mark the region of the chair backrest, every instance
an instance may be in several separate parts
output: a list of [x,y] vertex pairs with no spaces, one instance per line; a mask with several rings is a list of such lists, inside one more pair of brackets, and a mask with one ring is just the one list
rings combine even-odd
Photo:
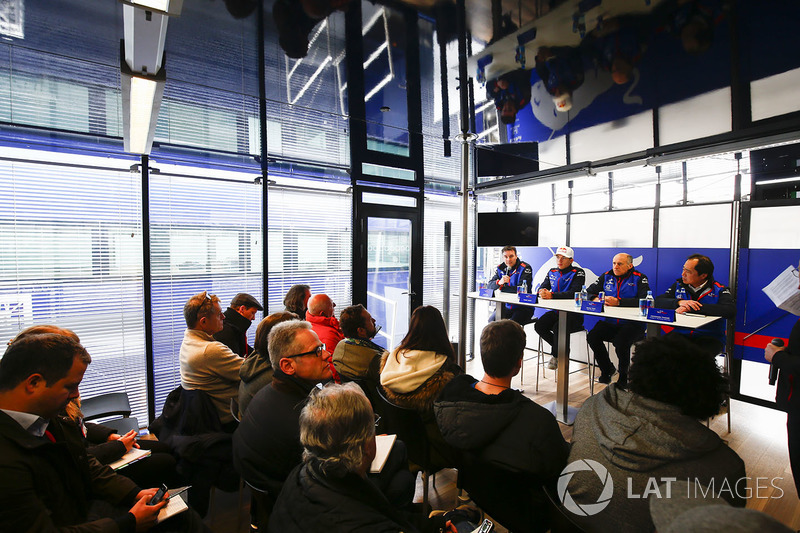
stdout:
[[426,470],[430,470],[430,445],[424,422],[416,410],[396,405],[387,398],[382,387],[378,385],[376,389],[379,405],[378,413],[381,417],[381,422],[386,432],[397,434],[398,438],[405,443],[409,459]]
[[551,533],[590,533],[591,529],[585,529],[575,521],[575,516],[564,508],[558,497],[554,488],[545,486],[544,491],[552,510],[551,525]]
[[121,393],[110,393],[104,394],[90,398],[81,398],[81,409],[85,421],[110,416],[118,416],[129,417],[131,413],[131,409],[127,394],[123,392]]
[[541,480],[528,473],[508,470],[482,459],[475,453],[462,450],[458,467],[458,477],[459,487],[467,491],[470,497],[483,511],[491,516],[510,531],[517,533],[543,533],[549,528],[551,512],[546,497],[543,493]]
[[104,426],[114,429],[117,434],[123,435],[132,430],[139,431],[140,427],[137,417],[120,417],[102,422]]

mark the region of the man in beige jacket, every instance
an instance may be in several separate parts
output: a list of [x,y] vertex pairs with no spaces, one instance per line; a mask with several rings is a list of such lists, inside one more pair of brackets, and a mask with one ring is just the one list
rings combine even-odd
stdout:
[[238,396],[239,380],[239,370],[244,359],[236,354],[224,344],[214,340],[213,335],[222,330],[224,316],[219,303],[219,298],[204,291],[190,298],[183,309],[187,325],[180,351],[181,386],[187,390],[200,390],[208,394],[217,409],[221,424],[235,430],[235,422],[230,409],[231,399]]

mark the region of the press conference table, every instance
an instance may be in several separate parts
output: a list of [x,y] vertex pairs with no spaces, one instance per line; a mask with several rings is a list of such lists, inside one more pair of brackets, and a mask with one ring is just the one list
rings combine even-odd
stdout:
[[669,323],[648,319],[640,316],[638,307],[619,307],[605,306],[602,313],[586,311],[576,308],[574,300],[570,299],[550,300],[538,299],[538,303],[520,303],[516,294],[497,291],[495,296],[482,296],[477,292],[468,293],[469,298],[500,303],[508,303],[524,306],[558,311],[558,365],[556,381],[557,386],[556,401],[552,404],[546,405],[554,414],[559,422],[572,425],[578,410],[568,405],[569,387],[569,364],[566,351],[567,319],[567,313],[575,313],[606,318],[612,318],[644,323],[647,325],[646,334],[648,338],[659,334],[662,325],[692,329],[700,328],[723,317],[692,314],[676,314],[676,322]]

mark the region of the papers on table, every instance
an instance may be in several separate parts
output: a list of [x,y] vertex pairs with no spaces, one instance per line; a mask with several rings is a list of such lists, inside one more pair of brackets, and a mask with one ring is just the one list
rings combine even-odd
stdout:
[[376,473],[381,472],[386,462],[397,436],[394,434],[390,435],[376,435],[376,447],[377,449],[375,458],[371,464],[370,471],[372,473]]
[[798,278],[794,273],[795,267],[790,265],[768,285],[761,290],[770,298],[777,307],[793,314],[800,315],[800,290],[798,290]]
[[118,470],[141,459],[150,455],[151,451],[138,448],[131,448],[131,450],[129,451],[118,460],[113,462],[108,465],[114,470]]

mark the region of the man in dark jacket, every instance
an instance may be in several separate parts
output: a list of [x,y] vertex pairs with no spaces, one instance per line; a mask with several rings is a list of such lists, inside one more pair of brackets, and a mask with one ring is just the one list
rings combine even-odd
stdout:
[[[615,348],[619,364],[619,376],[617,382],[622,388],[626,387],[630,358],[630,351],[633,343],[645,337],[645,327],[643,323],[607,318],[596,324],[588,334],[587,340],[594,353],[595,360],[601,371],[599,382],[609,384],[616,370],[610,360],[605,342],[611,341]],[[600,292],[604,292],[604,306],[637,307],[640,299],[645,298],[650,288],[647,277],[634,269],[632,255],[625,253],[620,253],[615,255],[612,261],[612,269],[601,275],[587,290],[589,300],[597,300]]]
[[478,505],[512,531],[546,531],[550,517],[542,485],[554,484],[565,464],[569,450],[552,413],[511,388],[511,379],[520,372],[526,337],[522,327],[509,319],[490,323],[484,328],[480,340],[481,357],[485,373],[481,381],[467,375],[456,376],[442,391],[434,406],[437,422],[446,442],[464,452],[465,465],[458,470],[470,495]]
[[[573,265],[574,259],[574,250],[568,246],[561,246],[556,251],[557,267],[549,270],[538,291],[539,299],[573,299],[576,292],[580,292],[585,282],[585,270]],[[548,311],[537,320],[534,327],[539,336],[552,347],[552,356],[548,363],[548,368],[557,369],[558,344],[558,311]],[[583,327],[583,315],[578,313],[567,313],[566,355],[569,356],[570,333],[580,331]]]
[[376,453],[374,415],[369,402],[359,387],[353,383],[342,385],[330,385],[312,393],[301,413],[299,421],[300,439],[305,450],[303,461],[287,478],[270,518],[268,532],[299,533],[322,531],[330,533],[383,532],[455,531],[447,520],[451,518],[456,522],[456,516],[441,515],[426,520],[420,514],[401,511],[394,508],[367,476]]
[[[518,258],[516,247],[508,245],[502,248],[502,254],[504,262],[498,265],[494,275],[488,283],[490,289],[503,292],[518,293],[521,289],[528,293],[532,292],[532,267]],[[490,317],[489,321],[501,318],[508,318],[523,325],[530,322],[534,311],[533,307],[509,304],[497,304],[504,312],[498,315],[497,311]]]
[[302,321],[289,321],[277,324],[269,334],[268,349],[274,373],[272,382],[257,393],[251,401],[233,437],[233,450],[234,466],[247,482],[276,496],[289,473],[301,461],[302,451],[299,435],[299,416],[309,392],[319,383],[331,378],[330,362],[331,354],[325,350],[308,322]]
[[[709,316],[717,316],[731,319],[735,317],[736,304],[729,288],[715,281],[713,276],[714,266],[710,258],[700,254],[692,254],[684,263],[681,278],[675,281],[667,291],[655,298],[655,308],[675,309],[676,313],[694,313]],[[701,349],[713,355],[721,354],[725,344],[725,320],[718,320],[705,326],[693,330],[676,328],[676,332],[684,335]]]
[[[70,527],[70,531],[103,532],[121,532],[146,531],[154,527],[159,512],[167,503],[166,499],[155,505],[146,505],[157,489],[142,490],[134,482],[103,465],[87,453],[76,428],[65,424],[58,416],[71,400],[78,397],[78,388],[91,358],[84,348],[71,337],[54,333],[31,335],[13,342],[8,348],[0,364],[0,531],[50,531]],[[168,521],[158,527],[160,531],[180,530],[185,531],[204,530],[198,516],[190,510],[180,520],[181,524],[172,524]],[[102,498],[116,508],[103,508],[92,503],[92,498]],[[90,506],[93,514],[106,517],[89,521]]]
[[246,293],[238,293],[232,300],[229,307],[224,313],[223,329],[213,335],[214,339],[226,345],[235,353],[242,357],[247,357],[254,349],[247,343],[247,332],[258,311],[263,311],[263,307],[256,298]]

